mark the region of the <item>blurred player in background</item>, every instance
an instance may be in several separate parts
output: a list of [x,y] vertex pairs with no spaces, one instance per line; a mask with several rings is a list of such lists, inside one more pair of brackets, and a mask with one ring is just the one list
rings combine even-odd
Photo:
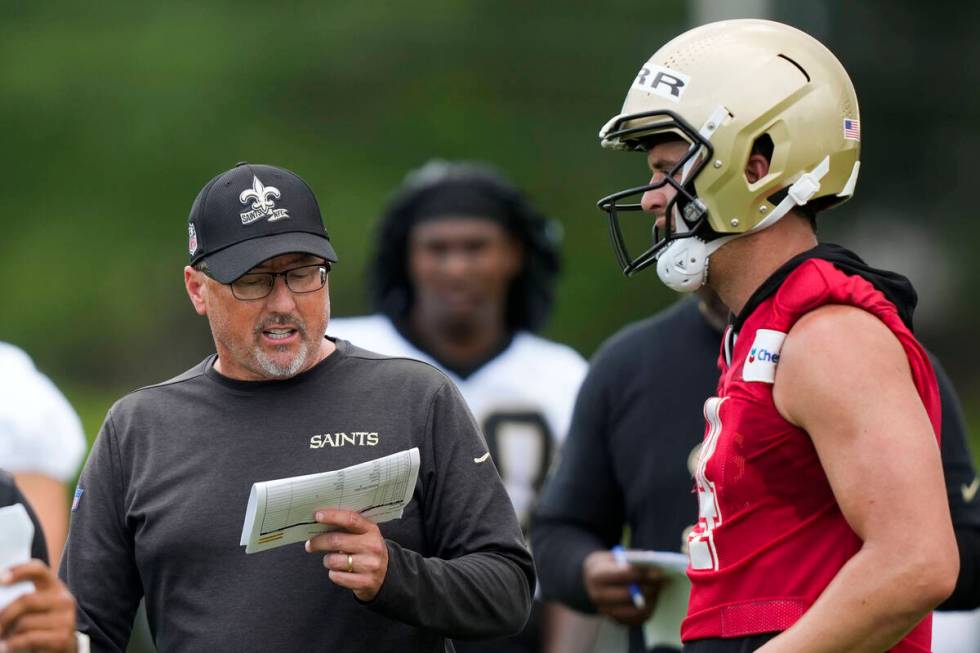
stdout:
[[[498,172],[485,164],[433,161],[411,173],[388,206],[380,223],[370,275],[371,301],[377,313],[366,317],[332,319],[328,332],[366,349],[425,361],[444,370],[457,385],[483,429],[491,454],[525,530],[540,486],[568,428],[573,400],[587,367],[582,357],[570,348],[535,335],[550,314],[559,264],[555,227],[532,207],[527,198]],[[541,651],[547,645],[568,652],[584,619],[557,605],[542,606],[536,602],[530,623],[522,635],[504,642],[474,643],[455,641],[457,651]]]
[[56,565],[64,545],[68,524],[69,486],[76,474],[85,452],[86,444],[80,420],[66,399],[50,380],[36,368],[28,355],[13,345],[0,342],[0,467],[14,475],[17,485],[33,506],[44,530],[50,558]]
[[[691,293],[706,283],[736,315],[723,338],[717,394],[705,403],[706,432],[694,471],[700,518],[687,537],[691,597],[681,631],[685,652],[784,651],[929,651],[931,640],[930,610],[953,593],[959,560],[939,457],[940,398],[933,366],[911,333],[915,293],[903,276],[871,268],[845,249],[816,242],[815,215],[851,197],[859,173],[860,123],[856,94],[844,68],[822,44],[798,30],[770,21],[740,20],[710,24],[684,33],[660,49],[640,70],[619,113],[600,130],[604,146],[646,153],[650,183],[616,193],[599,202],[609,215],[614,248],[627,275],[654,264],[661,279],[670,288]],[[654,216],[654,242],[634,256],[620,223],[632,209]]]

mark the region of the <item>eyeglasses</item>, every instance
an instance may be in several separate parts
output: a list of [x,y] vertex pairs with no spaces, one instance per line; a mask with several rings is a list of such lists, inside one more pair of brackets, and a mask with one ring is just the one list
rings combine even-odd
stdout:
[[256,300],[264,298],[270,294],[275,286],[276,278],[280,276],[284,277],[286,286],[291,292],[299,294],[314,292],[324,287],[330,267],[328,263],[322,263],[293,268],[279,272],[257,272],[247,273],[228,284],[231,288],[233,295],[240,300]]

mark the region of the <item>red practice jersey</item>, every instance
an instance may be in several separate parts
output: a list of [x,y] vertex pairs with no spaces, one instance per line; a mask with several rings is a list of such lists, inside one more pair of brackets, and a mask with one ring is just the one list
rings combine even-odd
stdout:
[[[716,637],[730,638],[784,630],[793,625],[809,608],[842,567],[862,545],[843,517],[808,433],[781,418],[774,405],[772,392],[782,341],[799,318],[825,304],[853,305],[878,317],[896,336],[906,352],[916,388],[929,415],[938,441],[940,430],[940,403],[935,376],[928,358],[889,300],[862,276],[849,276],[824,259],[806,260],[789,274],[779,288],[752,311],[735,339],[727,332],[722,349],[718,395],[705,402],[706,431],[695,476],[699,500],[699,520],[689,537],[691,593],[688,615],[682,625],[682,640]],[[903,653],[930,651],[931,617],[926,618],[891,650]]]

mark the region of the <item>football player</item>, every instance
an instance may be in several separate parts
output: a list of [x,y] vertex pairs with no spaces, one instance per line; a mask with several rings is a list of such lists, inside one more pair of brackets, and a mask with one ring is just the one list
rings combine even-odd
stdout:
[[57,387],[37,369],[27,353],[8,343],[0,342],[0,430],[0,465],[13,475],[19,488],[32,504],[43,527],[50,559],[58,563],[68,530],[68,487],[77,473],[86,449],[86,443],[81,423],[75,411]]
[[[623,109],[600,131],[604,146],[643,152],[651,175],[649,183],[605,197],[614,247],[627,275],[654,264],[663,283],[676,290],[691,292],[707,283],[736,316],[723,337],[717,395],[705,402],[706,432],[694,470],[700,518],[688,537],[691,598],[682,629],[685,651],[929,651],[931,610],[953,591],[959,565],[939,457],[940,404],[935,372],[912,333],[913,289],[902,276],[870,268],[844,248],[816,242],[815,215],[850,198],[858,178],[861,129],[857,98],[847,73],[830,51],[806,33],[771,21],[737,20],[710,24],[688,31],[666,44],[643,66],[629,90]],[[620,221],[640,209],[654,218],[654,243],[635,256]]]
[[[456,383],[483,430],[490,452],[525,530],[539,489],[568,426],[574,398],[587,366],[581,356],[570,348],[535,335],[550,313],[559,265],[556,227],[533,208],[524,194],[498,172],[486,164],[433,161],[410,173],[384,212],[379,228],[370,280],[371,298],[376,313],[365,317],[331,319],[327,332],[375,352],[418,359],[440,367]],[[529,627],[514,640],[486,644],[454,642],[458,651],[541,651],[545,628],[562,638],[582,620],[556,605],[543,608],[536,604]]]
[[[629,528],[631,548],[666,551],[686,551],[687,534],[697,516],[697,497],[690,492],[703,434],[701,407],[717,385],[718,346],[730,313],[707,286],[696,294],[647,319],[628,325],[606,341],[591,359],[589,371],[581,389],[559,465],[542,492],[536,511],[531,539],[543,594],[584,612],[600,612],[630,627],[630,653],[679,653],[680,624],[687,611],[688,593],[683,586],[644,584],[644,567],[618,565],[608,549],[621,540],[624,524]],[[934,359],[942,406],[941,458],[961,563],[955,592],[933,615],[933,650],[937,653],[973,653],[980,649],[976,626],[978,612],[958,612],[980,606],[980,577],[977,572],[980,555],[980,501],[976,499],[977,477],[955,388]],[[627,593],[631,581],[648,591],[645,610],[634,607]],[[651,374],[649,370],[676,370],[671,374]]]

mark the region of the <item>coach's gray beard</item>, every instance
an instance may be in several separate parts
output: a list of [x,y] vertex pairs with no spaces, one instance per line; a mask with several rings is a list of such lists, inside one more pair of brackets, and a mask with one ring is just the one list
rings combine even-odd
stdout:
[[[269,378],[280,379],[289,378],[299,373],[303,368],[308,358],[310,351],[309,343],[303,341],[298,352],[288,364],[279,364],[268,356],[265,351],[257,349],[255,359],[257,364],[260,368]],[[277,351],[286,351],[287,347],[280,347]]]
[[[260,370],[270,378],[277,379],[285,379],[296,375],[303,369],[313,350],[310,343],[305,323],[297,316],[290,316],[291,320],[280,317],[266,320],[254,331],[258,335],[265,329],[290,322],[295,324],[300,336],[300,343],[299,348],[292,360],[285,364],[278,363],[274,360],[262,349],[258,346],[254,351],[254,359]],[[276,351],[281,353],[288,351],[288,346],[276,347]]]

